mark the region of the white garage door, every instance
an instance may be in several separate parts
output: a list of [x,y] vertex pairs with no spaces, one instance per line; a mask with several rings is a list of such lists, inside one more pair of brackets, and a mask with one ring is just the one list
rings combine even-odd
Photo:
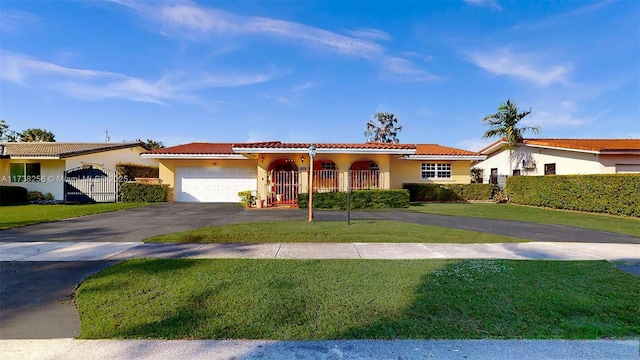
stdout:
[[176,201],[193,202],[239,202],[238,192],[248,190],[257,190],[257,171],[255,166],[253,167],[176,167]]
[[616,173],[624,174],[625,173],[640,173],[640,164],[616,164]]

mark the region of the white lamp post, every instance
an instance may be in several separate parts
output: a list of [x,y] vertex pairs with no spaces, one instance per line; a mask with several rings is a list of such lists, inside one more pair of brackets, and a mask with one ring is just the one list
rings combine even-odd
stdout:
[[309,148],[310,163],[309,178],[309,204],[308,202],[309,209],[309,213],[308,217],[310,222],[314,221],[313,220],[313,173],[314,161],[314,157],[316,153],[316,147],[313,143]]

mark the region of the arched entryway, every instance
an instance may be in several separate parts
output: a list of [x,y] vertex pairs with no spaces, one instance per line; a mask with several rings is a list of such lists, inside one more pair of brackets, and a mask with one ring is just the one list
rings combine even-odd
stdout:
[[314,192],[335,192],[339,191],[339,183],[338,168],[335,162],[329,159],[315,159],[313,169],[313,188]]
[[299,185],[299,176],[298,167],[292,159],[282,158],[274,161],[268,166],[267,191],[267,206],[292,206],[297,205],[298,201]]
[[381,183],[379,166],[375,161],[367,159],[355,161],[351,166],[349,173],[350,188],[353,190],[359,190],[380,189],[380,185]]

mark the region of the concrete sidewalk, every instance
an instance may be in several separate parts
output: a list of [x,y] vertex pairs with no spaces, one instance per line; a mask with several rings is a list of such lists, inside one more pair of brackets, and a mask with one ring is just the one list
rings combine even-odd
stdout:
[[200,340],[194,341],[172,340],[168,341],[156,340],[93,340],[52,339],[48,340],[0,340],[0,353],[3,359],[10,360],[44,359],[113,360],[143,359],[154,360],[177,359],[273,359],[281,360],[294,359],[480,359],[558,359],[569,360],[600,359],[615,360],[638,359],[639,344],[637,340],[570,341],[560,340],[401,340],[387,341],[381,340],[279,341],[253,340]]
[[149,258],[247,258],[270,259],[454,259],[465,258],[488,259],[526,259],[631,261],[640,260],[640,244],[585,243],[569,242],[534,242],[512,243],[462,244],[428,243],[274,243],[252,244],[237,243],[233,244],[170,244],[130,242],[7,242],[0,244],[0,261],[88,261],[121,260],[144,257]]

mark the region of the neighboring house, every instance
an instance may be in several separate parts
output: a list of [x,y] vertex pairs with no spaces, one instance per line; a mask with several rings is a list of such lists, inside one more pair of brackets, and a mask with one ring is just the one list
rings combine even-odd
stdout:
[[[239,202],[238,191],[254,190],[258,197],[265,200],[268,206],[296,205],[298,194],[308,192],[310,157],[310,143],[285,143],[274,141],[255,143],[192,143],[146,152],[140,156],[149,159],[158,159],[161,181],[171,187],[174,201],[195,202]],[[347,144],[324,143],[317,144],[313,163],[313,192],[327,192],[366,189],[401,189],[404,183],[469,183],[471,162],[486,158],[474,152],[436,145],[393,144],[381,143]]]
[[508,149],[506,139],[500,139],[479,152],[487,156],[485,160],[477,162],[472,166],[483,169],[484,181],[496,184],[504,185],[504,177],[522,175],[551,175],[640,173],[640,139],[526,139],[512,150]]
[[31,191],[39,191],[43,193],[52,193],[56,200],[109,202],[116,200],[116,185],[115,164],[120,163],[132,163],[146,165],[157,166],[157,161],[150,159],[141,159],[140,154],[148,150],[143,143],[137,142],[107,143],[73,143],[51,142],[9,142],[0,144],[0,185],[22,186]]

